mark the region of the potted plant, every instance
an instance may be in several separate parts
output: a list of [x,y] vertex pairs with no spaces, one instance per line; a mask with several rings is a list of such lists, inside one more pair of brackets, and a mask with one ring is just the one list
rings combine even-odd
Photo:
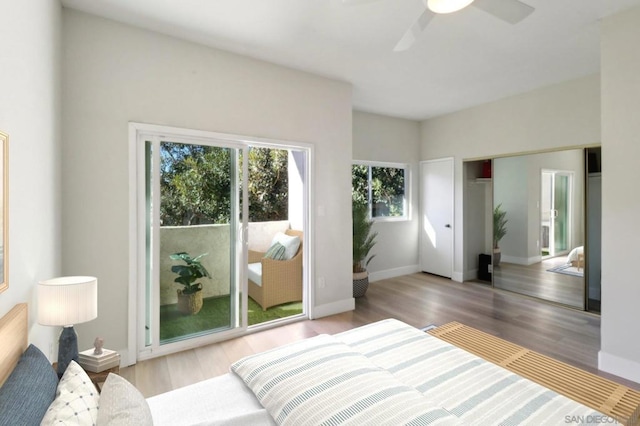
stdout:
[[371,232],[373,221],[369,218],[367,205],[354,201],[352,206],[353,226],[353,297],[359,297],[364,296],[368,288],[369,283],[368,274],[366,268],[375,255],[368,255],[375,244],[375,239],[378,232]]
[[183,261],[185,264],[171,266],[171,271],[179,275],[174,281],[184,287],[177,290],[178,300],[178,310],[185,314],[196,315],[201,309],[203,304],[202,291],[202,283],[196,281],[203,277],[210,278],[210,274],[200,261],[207,253],[201,254],[193,258],[186,252],[180,252],[170,255],[170,259]]
[[493,267],[499,266],[501,258],[501,251],[499,247],[499,241],[505,236],[507,231],[506,224],[508,221],[506,218],[506,211],[502,209],[502,204],[498,204],[495,208],[493,212]]

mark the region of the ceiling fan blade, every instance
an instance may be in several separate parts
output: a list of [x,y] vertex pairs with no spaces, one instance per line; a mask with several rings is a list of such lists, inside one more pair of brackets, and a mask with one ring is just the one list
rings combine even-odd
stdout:
[[512,24],[515,24],[521,21],[531,14],[536,9],[518,0],[475,0],[471,5],[480,9],[502,20]]
[[424,30],[433,17],[435,15],[428,9],[426,9],[411,26],[403,36],[394,48],[394,51],[404,51],[410,48],[419,36]]

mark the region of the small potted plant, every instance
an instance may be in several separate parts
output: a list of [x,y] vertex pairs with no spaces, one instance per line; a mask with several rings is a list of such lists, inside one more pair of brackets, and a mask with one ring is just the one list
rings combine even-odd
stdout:
[[371,232],[373,222],[368,216],[368,208],[366,204],[354,201],[352,206],[353,226],[353,297],[361,297],[366,293],[369,284],[368,273],[366,268],[375,255],[368,255],[376,242],[377,232]]
[[203,304],[202,291],[202,283],[196,281],[202,278],[210,278],[210,274],[200,261],[207,253],[201,254],[193,258],[186,252],[180,252],[170,255],[170,259],[183,261],[186,264],[173,265],[170,270],[179,276],[173,281],[183,286],[183,288],[177,290],[178,300],[178,310],[185,314],[196,315],[201,309]]
[[499,241],[505,236],[507,231],[506,224],[508,221],[506,218],[506,211],[502,210],[502,204],[498,204],[495,208],[493,212],[493,267],[499,266],[501,258],[501,251],[499,247]]

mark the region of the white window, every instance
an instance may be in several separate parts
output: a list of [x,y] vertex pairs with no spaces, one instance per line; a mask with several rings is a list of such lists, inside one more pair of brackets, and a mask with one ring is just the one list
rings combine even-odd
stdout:
[[394,163],[364,162],[358,161],[352,165],[352,194],[354,203],[362,203],[368,205],[371,219],[378,221],[401,220],[409,220],[408,202],[410,177],[408,164]]

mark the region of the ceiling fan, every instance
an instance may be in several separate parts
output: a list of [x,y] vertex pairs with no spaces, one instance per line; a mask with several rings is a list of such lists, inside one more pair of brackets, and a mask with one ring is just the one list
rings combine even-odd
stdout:
[[[482,10],[510,24],[515,24],[523,20],[533,12],[534,8],[518,0],[422,0],[426,7],[424,11],[410,27],[403,36],[394,48],[394,51],[404,51],[410,48],[432,19],[437,14],[444,14],[456,12],[470,5]],[[346,4],[355,4],[371,2],[376,0],[341,0]]]

